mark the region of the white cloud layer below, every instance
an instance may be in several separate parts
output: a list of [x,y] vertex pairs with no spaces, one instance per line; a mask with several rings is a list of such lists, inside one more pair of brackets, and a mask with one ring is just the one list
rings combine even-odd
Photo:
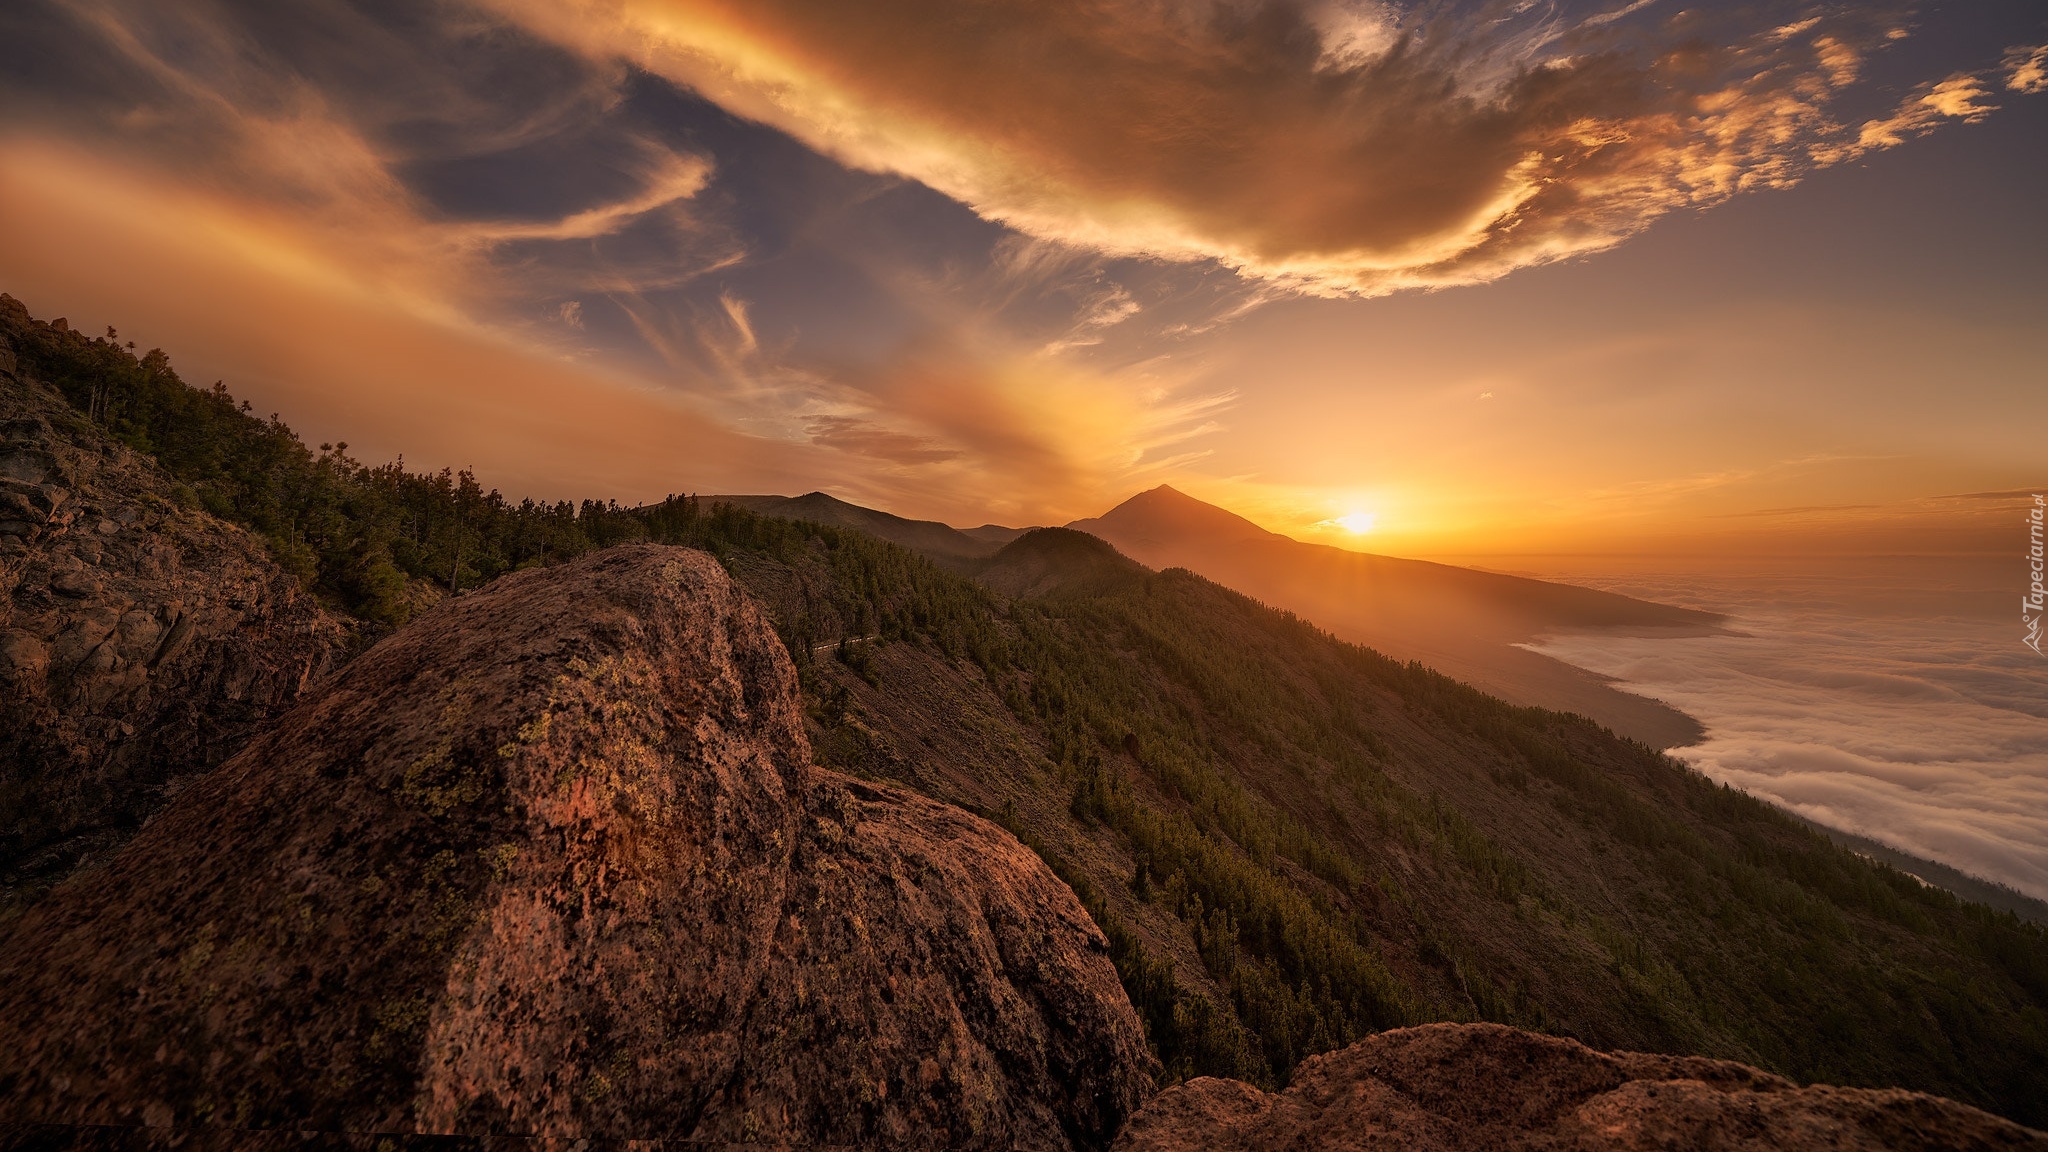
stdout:
[[1930,582],[1926,567],[1864,570],[1854,575],[1668,575],[1578,579],[1629,594],[1716,609],[1733,615],[1732,634],[1683,638],[1547,637],[1535,650],[1622,681],[1618,686],[1668,703],[1698,718],[1708,730],[1705,742],[1674,752],[1707,774],[1807,817],[2048,899],[2048,663],[2020,644],[2016,562],[2010,619],[1995,614],[1999,600],[1981,577]]

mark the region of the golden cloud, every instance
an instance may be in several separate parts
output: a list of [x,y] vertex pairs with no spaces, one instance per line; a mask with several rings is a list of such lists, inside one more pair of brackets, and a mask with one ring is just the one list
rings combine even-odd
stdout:
[[[646,281],[612,265],[587,275],[526,260],[501,268],[500,252],[537,242],[592,242],[656,214],[679,219],[713,172],[709,159],[640,140],[616,162],[632,186],[621,196],[550,219],[452,219],[421,200],[395,172],[399,158],[319,88],[247,49],[223,23],[193,12],[168,36],[133,5],[80,0],[71,13],[100,38],[96,46],[152,87],[119,121],[86,129],[22,120],[0,137],[0,217],[8,221],[0,277],[35,310],[96,317],[165,343],[184,372],[217,376],[316,439],[347,439],[368,460],[404,454],[415,467],[474,466],[484,480],[521,494],[652,499],[679,487],[724,488],[803,483],[821,453],[793,435],[748,434],[696,398],[592,361],[582,346],[583,302],[553,300],[554,329],[507,321],[505,304],[584,289],[633,290]],[[481,131],[494,149],[515,144],[519,130]],[[597,102],[587,91],[564,98],[574,108]],[[189,51],[176,62],[163,51],[167,41]]]
[[1918,87],[1887,117],[1865,121],[1853,139],[1816,145],[1811,153],[1820,164],[1831,164],[1853,159],[1869,152],[1894,147],[1911,138],[1931,131],[1947,120],[1978,124],[1998,107],[1984,102],[1993,94],[1986,79],[1970,74],[1960,74]]
[[[1400,27],[1391,10],[1367,3],[1008,0],[962,6],[949,0],[904,0],[854,5],[827,0],[486,0],[530,29],[602,59],[627,59],[856,166],[910,176],[1030,235],[1115,254],[1218,260],[1251,276],[1313,292],[1364,293],[1492,279],[1514,268],[1608,247],[1667,211],[1796,181],[1809,168],[1898,142],[1944,117],[1972,118],[1982,110],[1979,81],[1958,77],[1922,93],[1903,121],[1853,131],[1830,118],[1829,103],[1858,77],[1864,56],[1899,37],[1891,13],[1834,11],[1747,34],[1714,23],[1714,12],[1672,13],[1657,45],[1624,40],[1620,19],[1642,4],[1570,25],[1471,20],[1487,40],[1452,29]],[[2032,74],[2015,62],[2016,86]]]
[[[1092,374],[1048,355],[952,336],[875,367],[808,375],[762,359],[742,299],[721,295],[719,317],[729,330],[717,380],[693,381],[690,392],[648,386],[643,380],[475,318],[468,311],[489,271],[460,259],[474,241],[468,225],[431,223],[390,199],[349,200],[345,209],[299,216],[166,180],[166,174],[42,139],[0,137],[0,218],[19,223],[0,250],[0,279],[40,314],[66,314],[81,327],[116,321],[126,334],[168,344],[180,369],[196,381],[220,376],[266,411],[277,410],[311,440],[347,439],[365,460],[403,456],[413,467],[472,466],[485,483],[521,495],[651,500],[671,491],[807,490],[829,476],[848,498],[969,518],[1092,514],[1106,485],[1131,484],[1188,459],[1187,441],[1214,429],[1210,418],[1229,398],[1173,399],[1159,379]],[[563,303],[561,320],[582,320],[580,303]]]
[[391,219],[353,246],[323,227],[263,216],[240,202],[165,184],[158,171],[128,168],[45,141],[0,139],[0,217],[16,223],[0,251],[0,277],[40,313],[66,312],[81,325],[116,321],[131,334],[163,339],[186,374],[223,375],[266,410],[280,409],[310,439],[347,439],[368,460],[403,455],[416,467],[473,466],[484,481],[522,495],[654,498],[678,488],[800,483],[814,468],[814,448],[737,433],[675,393],[652,390],[460,317],[461,292],[427,281],[434,248],[417,264],[399,266],[385,242],[408,232]]
[[1232,393],[1203,392],[1144,366],[1109,373],[1077,366],[1053,352],[1028,350],[956,330],[904,347],[880,363],[821,371],[804,387],[800,420],[811,445],[837,453],[838,491],[850,498],[978,523],[993,517],[1034,523],[1097,514],[1105,492],[1142,487],[1205,454],[1196,442],[1219,428],[1214,418],[1236,400]]
[[2048,90],[2048,45],[2010,49],[2002,63],[2007,72],[2006,87],[2023,94],[2033,94]]

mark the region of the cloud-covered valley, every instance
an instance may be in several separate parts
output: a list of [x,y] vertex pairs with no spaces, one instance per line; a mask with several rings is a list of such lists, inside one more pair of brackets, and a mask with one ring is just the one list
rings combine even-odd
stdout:
[[1733,614],[1728,635],[1657,639],[1581,636],[1553,637],[1539,651],[1623,681],[1621,687],[1665,701],[1698,718],[1708,729],[1705,742],[1673,752],[1713,778],[1774,801],[1801,815],[2048,899],[2048,664],[2018,642],[2016,562],[1998,558],[1863,558],[1829,564],[1797,563],[1739,573],[1678,571],[1583,578],[1582,582]]

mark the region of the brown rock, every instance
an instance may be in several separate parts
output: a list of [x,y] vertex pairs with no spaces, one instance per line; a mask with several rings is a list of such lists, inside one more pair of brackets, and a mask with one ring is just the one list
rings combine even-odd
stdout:
[[49,582],[51,590],[59,595],[75,599],[89,599],[100,591],[103,586],[102,582],[81,570],[69,570],[60,572],[52,576]]
[[47,672],[49,658],[47,647],[39,637],[21,631],[9,630],[0,633],[0,681],[37,680]]
[[154,654],[163,633],[162,627],[150,612],[139,610],[131,610],[123,615],[118,622],[119,652],[123,659],[130,662],[142,661]]
[[[0,637],[0,809],[0,925],[63,875],[111,854],[185,778],[218,764],[346,656],[350,628],[318,607],[248,533],[171,501],[172,483],[153,462],[112,441],[40,382],[0,376]],[[0,341],[26,318],[12,300],[0,301]],[[245,605],[238,614],[196,609],[231,602]],[[136,525],[141,531],[105,531],[109,525]]]
[[222,767],[187,789],[103,869],[61,886],[19,920],[0,961],[0,1120],[852,1144],[913,1148],[1062,1148],[1104,1145],[1149,1090],[1151,1061],[1098,929],[1037,856],[995,826],[916,794],[859,782],[811,766],[791,663],[765,619],[713,559],[698,552],[638,545],[511,577],[444,604],[365,654]]
[[1708,1059],[1594,1051],[1576,1042],[1493,1025],[1438,1024],[1389,1032],[1301,1063],[1288,1090],[1272,1095],[1235,1081],[1201,1077],[1156,1096],[1131,1122],[1116,1144],[1117,1152],[1278,1152],[1365,1152],[1618,1152],[1642,1150],[1737,1152],[2048,1149],[2048,1136],[1953,1101],[1914,1092],[1797,1085],[1745,1065]]
[[49,454],[30,443],[15,443],[4,449],[0,449],[0,480],[13,481],[24,490],[38,488],[54,467]]

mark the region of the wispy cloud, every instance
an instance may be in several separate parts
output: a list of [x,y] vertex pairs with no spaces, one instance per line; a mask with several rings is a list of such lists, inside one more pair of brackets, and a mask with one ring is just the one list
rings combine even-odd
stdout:
[[1815,161],[1824,165],[1854,159],[1873,151],[1890,148],[1929,132],[1945,122],[1979,123],[1998,107],[1987,102],[1993,94],[1993,78],[1972,74],[1958,74],[1917,88],[1888,116],[1863,122],[1853,139],[1818,143],[1811,149]]
[[2006,88],[2024,94],[2033,94],[2048,90],[2048,45],[2010,49],[2002,64],[2007,69]]
[[[386,290],[330,248],[324,232],[300,233],[248,218],[237,207],[197,194],[174,195],[150,176],[71,152],[16,141],[0,144],[0,218],[37,221],[0,247],[0,274],[10,285],[35,284],[27,302],[42,313],[60,310],[168,345],[188,379],[227,378],[265,411],[283,411],[308,440],[345,439],[370,460],[405,456],[414,466],[474,466],[485,482],[519,494],[554,497],[609,495],[629,499],[746,476],[792,482],[817,468],[804,446],[742,433],[679,393],[650,390],[614,370],[569,362],[552,349]],[[672,464],[679,456],[692,462],[686,473]]]
[[939,447],[931,439],[888,430],[866,420],[841,416],[816,416],[809,421],[806,428],[813,442],[837,450],[875,458],[899,465],[921,465],[956,460],[963,454],[958,450]]
[[[67,93],[77,105],[60,113],[20,116],[7,135],[16,145],[95,151],[99,160],[163,185],[171,202],[210,202],[243,233],[271,235],[268,247],[297,253],[307,275],[316,267],[449,322],[474,320],[511,298],[556,296],[593,286],[575,260],[536,261],[536,247],[586,248],[663,212],[670,243],[640,245],[672,255],[694,222],[674,209],[703,190],[713,172],[712,160],[626,130],[614,131],[603,180],[588,176],[573,205],[558,212],[452,211],[424,192],[410,171],[429,154],[441,161],[487,149],[515,149],[577,126],[616,97],[619,69],[578,65],[578,74],[551,77],[544,97],[509,88],[499,102],[481,100],[455,68],[437,68],[417,57],[461,34],[453,25],[409,43],[369,20],[327,9],[296,38],[259,39],[227,3],[201,3],[169,9],[117,0],[69,0],[62,9],[90,39],[90,50],[120,62],[128,89]],[[314,59],[381,65],[398,83],[317,83],[294,56],[308,41],[328,52]],[[631,261],[611,259],[602,274],[612,287],[633,279]],[[404,137],[450,136],[425,153]],[[351,46],[378,60],[351,57]]]
[[855,487],[893,505],[917,498],[926,507],[948,507],[948,491],[973,492],[957,514],[1069,519],[1098,512],[1103,492],[1131,488],[1162,467],[1198,458],[1201,439],[1215,432],[1235,397],[1194,390],[1153,364],[1106,372],[1079,366],[1038,350],[965,342],[953,337],[901,352],[870,369],[848,368],[830,376],[835,386],[817,390],[819,415],[808,418],[813,441],[889,463],[895,468],[869,474]]
[[713,166],[707,157],[662,153],[641,176],[644,187],[619,201],[582,209],[557,219],[541,221],[483,221],[470,223],[452,231],[461,241],[488,247],[515,240],[589,240],[616,234],[641,217],[687,200],[703,190],[710,178]]
[[[33,308],[92,315],[166,344],[187,374],[225,375],[236,392],[287,412],[295,425],[377,456],[404,453],[418,466],[475,465],[487,482],[537,494],[657,495],[680,483],[743,473],[794,475],[806,445],[745,433],[680,392],[663,396],[618,367],[578,356],[589,337],[589,266],[537,257],[540,248],[574,252],[659,220],[674,235],[695,228],[679,206],[703,189],[713,170],[708,158],[618,131],[608,178],[559,211],[453,211],[422,191],[407,169],[423,155],[396,139],[434,117],[467,117],[463,148],[526,146],[601,107],[616,77],[577,61],[546,98],[476,102],[453,69],[391,67],[392,83],[320,85],[290,59],[290,40],[259,40],[227,5],[203,2],[171,9],[105,0],[70,0],[52,23],[74,60],[112,60],[120,80],[63,93],[63,107],[35,107],[52,93],[11,91],[19,115],[0,132],[0,193],[9,223],[0,274]],[[354,42],[395,66],[434,39],[402,40],[336,6],[294,32],[332,38],[330,65]],[[631,262],[604,261],[601,280],[633,290]],[[691,454],[697,477],[677,477],[668,462],[677,450]]]

